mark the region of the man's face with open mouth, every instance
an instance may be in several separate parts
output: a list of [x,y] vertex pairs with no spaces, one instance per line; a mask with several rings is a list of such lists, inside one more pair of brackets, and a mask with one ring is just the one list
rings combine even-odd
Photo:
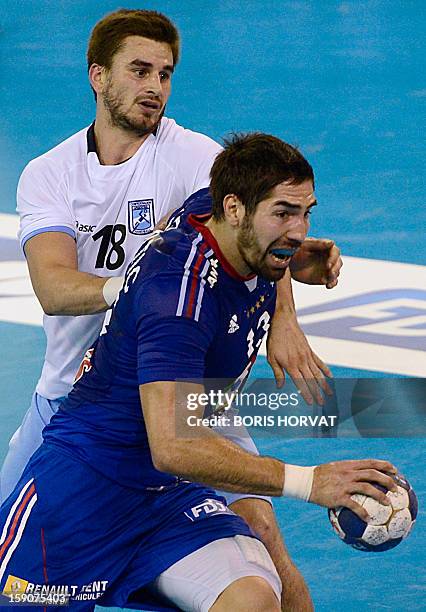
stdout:
[[271,281],[278,281],[283,277],[292,257],[306,237],[309,227],[309,216],[311,209],[316,203],[312,181],[307,180],[299,184],[283,182],[273,188],[267,198],[258,203],[253,216],[245,216],[238,237],[238,249],[244,261],[253,272]]

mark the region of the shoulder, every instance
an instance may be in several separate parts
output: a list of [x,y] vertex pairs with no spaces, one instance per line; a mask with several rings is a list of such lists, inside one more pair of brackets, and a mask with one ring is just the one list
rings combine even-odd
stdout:
[[87,152],[87,144],[86,137],[88,128],[86,127],[60,143],[48,151],[30,161],[24,169],[21,175],[21,181],[27,178],[48,177],[56,179],[60,179],[64,173],[85,161]]
[[201,155],[208,155],[214,157],[222,150],[221,146],[211,138],[204,134],[187,129],[179,125],[172,119],[164,117],[161,122],[157,137],[158,137],[160,146],[163,145],[167,148],[173,147],[174,151],[176,150],[191,156],[194,160]]
[[183,204],[172,213],[167,223],[166,229],[174,229],[188,222],[189,215],[203,215],[211,213],[212,207],[212,200],[209,189],[210,188],[206,187],[200,189],[188,197]]
[[179,228],[160,233],[138,252],[128,269],[125,283],[134,284],[135,298],[138,303],[137,311],[155,312],[165,316],[174,316],[197,321],[207,320],[218,308],[216,292],[212,290],[208,280],[213,252],[197,231],[189,232]]

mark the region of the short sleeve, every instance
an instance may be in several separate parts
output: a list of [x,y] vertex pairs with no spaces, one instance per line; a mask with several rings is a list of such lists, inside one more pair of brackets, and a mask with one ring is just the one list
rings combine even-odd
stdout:
[[183,149],[179,162],[181,175],[185,182],[185,189],[186,197],[195,192],[210,185],[210,170],[217,155],[223,149],[220,145],[205,135],[185,130],[186,137],[184,142]]
[[151,324],[141,326],[141,332],[138,336],[138,380],[139,384],[158,381],[192,380],[199,380],[204,377],[205,365],[205,357],[211,341],[210,334],[198,322],[182,317],[167,317],[156,321],[152,320]]
[[216,301],[206,290],[196,317],[185,311],[180,314],[179,303],[179,286],[170,278],[159,275],[142,285],[133,302],[133,312],[136,320],[137,340],[137,364],[139,384],[158,381],[197,380],[204,378],[206,354],[215,335],[218,318]]
[[20,216],[20,229],[18,235],[22,249],[27,240],[37,234],[47,231],[61,231],[75,237],[75,221],[66,200],[64,185],[53,164],[43,157],[32,161],[26,166],[19,180],[17,192],[17,211]]

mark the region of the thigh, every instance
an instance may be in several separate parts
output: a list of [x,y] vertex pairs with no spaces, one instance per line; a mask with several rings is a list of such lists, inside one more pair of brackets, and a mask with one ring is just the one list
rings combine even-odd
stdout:
[[[224,502],[225,500],[215,495],[213,491],[192,483],[181,485],[166,493],[158,494],[157,499],[150,501],[151,510],[155,518],[155,525],[144,538],[140,539],[137,552],[119,581],[113,586],[102,600],[102,605],[126,607],[130,605],[139,609],[159,609],[152,606],[153,594],[147,587],[161,574],[177,562],[214,541],[239,535],[246,535],[254,539],[254,534],[244,520],[229,509]],[[141,508],[140,516],[146,517],[148,508]]]
[[131,492],[126,496],[126,492],[80,462],[49,448],[44,443],[33,456],[13,492],[0,509],[0,593],[18,588],[16,580],[20,583],[28,603],[37,607],[42,595],[49,609],[55,609],[57,601],[54,595],[61,594],[66,598],[67,609],[90,611],[129,564],[136,552],[138,532],[134,533],[132,520],[135,495]]
[[34,392],[32,399],[31,404],[20,426],[10,440],[8,452],[0,473],[0,503],[7,499],[18,481],[28,461],[33,454],[42,443],[42,432],[44,427],[48,424],[60,405],[60,400],[48,400]]
[[231,538],[223,538],[210,543],[177,562],[159,576],[151,586],[152,591],[181,609],[194,611],[207,612],[222,592],[232,583],[240,578],[252,576],[261,577],[269,583],[279,600],[281,596],[281,583],[274,566],[264,545],[257,539],[242,535],[238,535]]

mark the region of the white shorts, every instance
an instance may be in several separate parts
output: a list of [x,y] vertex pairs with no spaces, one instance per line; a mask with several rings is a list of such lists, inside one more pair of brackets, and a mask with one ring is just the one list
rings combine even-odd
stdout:
[[281,598],[281,582],[274,565],[265,547],[259,540],[246,536],[238,535],[231,538],[224,538],[214,541],[185,557],[173,565],[160,575],[151,586],[151,590],[184,611],[207,612],[222,592],[232,583],[242,577],[254,576],[264,578],[271,586],[279,602]]

